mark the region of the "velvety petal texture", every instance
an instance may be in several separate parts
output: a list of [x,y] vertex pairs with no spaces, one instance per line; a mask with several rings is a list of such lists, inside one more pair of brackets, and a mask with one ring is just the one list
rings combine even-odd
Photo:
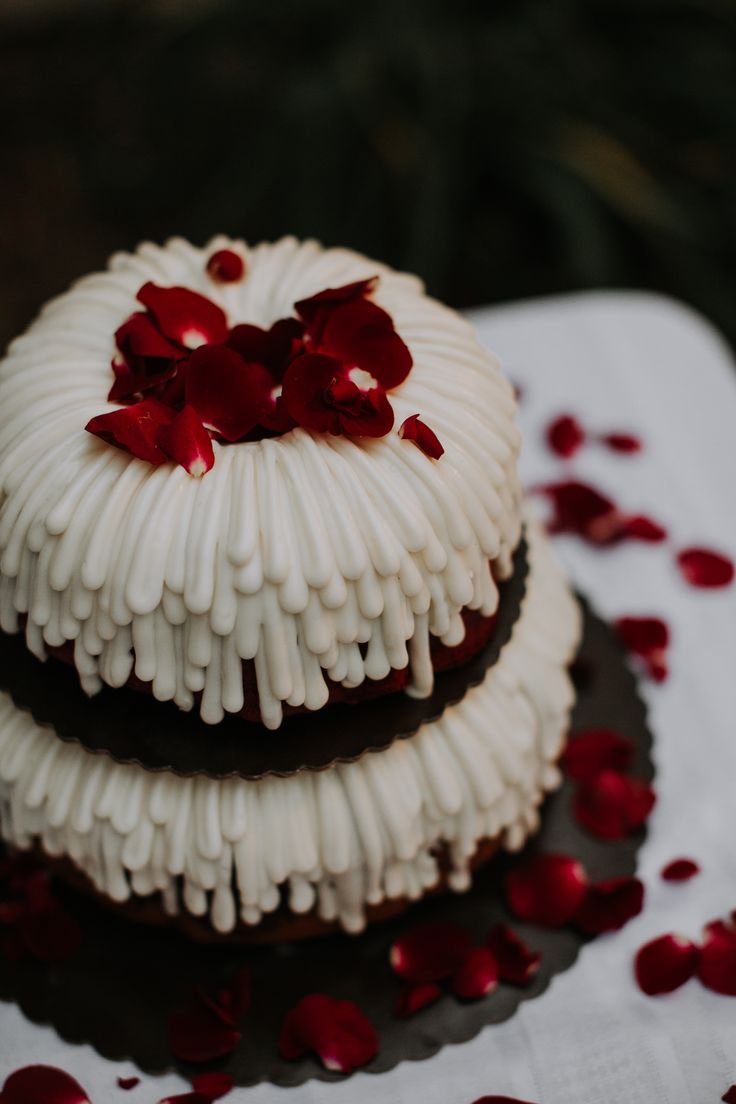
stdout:
[[279,1039],[279,1051],[284,1060],[298,1060],[311,1051],[318,1057],[326,1069],[342,1073],[349,1073],[371,1061],[379,1051],[378,1038],[372,1024],[353,1001],[340,1001],[322,994],[313,994],[304,998],[286,1016]]
[[577,912],[586,894],[588,881],[584,868],[578,860],[564,854],[545,854],[534,856],[513,868],[506,877],[505,886],[508,903],[516,915],[522,920],[550,927],[559,927],[569,922]]
[[3,1085],[0,1100],[4,1104],[89,1104],[88,1097],[80,1085],[66,1072],[54,1067],[42,1065],[35,1065],[22,1068],[10,1074]]

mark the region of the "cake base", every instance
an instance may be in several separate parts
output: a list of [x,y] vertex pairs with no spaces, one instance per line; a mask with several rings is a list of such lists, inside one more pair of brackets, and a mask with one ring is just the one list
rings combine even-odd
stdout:
[[[402,1061],[428,1058],[446,1044],[468,1041],[486,1025],[509,1019],[521,1002],[541,995],[554,975],[572,966],[585,939],[573,929],[551,930],[515,923],[503,904],[502,879],[514,857],[499,856],[476,873],[471,890],[461,895],[446,893],[426,898],[404,914],[369,926],[361,936],[332,935],[317,940],[282,943],[250,949],[226,943],[202,944],[171,928],[132,923],[124,916],[75,891],[62,887],[67,903],[83,926],[82,948],[71,961],[54,966],[34,961],[6,962],[0,972],[0,999],[16,1002],[31,1021],[52,1025],[63,1038],[74,1043],[89,1043],[108,1059],[132,1061],[147,1072],[156,1073],[175,1066],[166,1042],[166,1015],[197,986],[220,988],[236,968],[248,962],[253,976],[253,1007],[242,1023],[243,1039],[237,1050],[221,1065],[243,1087],[265,1080],[292,1087],[312,1078],[340,1079],[310,1058],[291,1064],[278,1057],[277,1037],[285,1013],[306,993],[319,992],[358,1002],[378,1030],[381,1047],[368,1072],[388,1071]],[[480,1002],[463,1003],[448,995],[408,1020],[396,1020],[392,1012],[400,987],[389,966],[388,949],[395,937],[416,923],[452,921],[467,925],[479,941],[494,923],[509,922],[542,957],[540,970],[528,987],[520,989],[504,983]],[[629,736],[637,747],[632,773],[649,780],[652,776],[651,738],[633,674],[611,629],[586,609],[572,730],[612,726]],[[595,881],[633,873],[644,830],[618,842],[600,841],[585,833],[572,818],[569,781],[545,803],[540,832],[529,847],[534,850],[568,852],[579,857]]]

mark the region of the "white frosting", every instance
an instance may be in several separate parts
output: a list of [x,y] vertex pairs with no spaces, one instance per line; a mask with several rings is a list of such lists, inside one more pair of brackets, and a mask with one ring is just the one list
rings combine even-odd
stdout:
[[315,911],[325,920],[336,920],[350,932],[363,928],[365,906],[398,897],[418,898],[438,880],[437,847],[446,844],[451,864],[450,883],[456,891],[469,886],[469,861],[482,839],[500,837],[507,848],[516,849],[536,827],[543,794],[559,783],[557,763],[564,741],[574,694],[566,669],[579,636],[579,612],[537,526],[529,527],[531,572],[521,614],[510,640],[483,681],[438,720],[385,750],[327,770],[259,781],[188,779],[121,764],[63,742],[0,694],[0,829],[4,838],[24,849],[39,840],[50,855],[70,857],[103,893],[117,901],[160,892],[166,909],[208,916],[217,931],[228,932],[240,921],[253,925],[284,901],[296,913]]
[[[348,688],[411,664],[412,693],[425,696],[431,689],[430,632],[450,646],[463,639],[462,607],[493,614],[498,596],[487,562],[505,577],[520,533],[513,394],[493,355],[482,349],[466,321],[423,294],[421,283],[352,252],[288,238],[256,247],[218,237],[201,250],[175,238],[161,248],[146,242],[133,254],[116,254],[107,272],[88,276],[46,307],[0,365],[0,628],[17,632],[19,614],[27,615],[26,642],[35,655],[71,640],[83,686],[91,694],[103,683],[121,687],[132,673],[152,685],[154,696],[190,710],[200,690],[202,719],[213,724],[243,708],[241,660],[254,660],[263,722],[277,729],[285,702],[318,710],[329,697],[324,673]],[[446,454],[436,463],[395,432],[380,440],[352,439],[296,430],[276,439],[215,448],[216,467],[200,481],[170,463],[156,468],[100,441],[83,430],[91,416],[116,408],[108,403],[114,330],[139,306],[134,296],[144,282],[192,287],[223,306],[230,322],[266,325],[291,313],[295,299],[377,273],[382,276],[374,299],[389,312],[413,356],[414,370],[391,397],[398,425],[417,412],[441,438]],[[248,274],[240,283],[216,285],[206,274],[205,262],[214,249],[231,247],[244,256]]]

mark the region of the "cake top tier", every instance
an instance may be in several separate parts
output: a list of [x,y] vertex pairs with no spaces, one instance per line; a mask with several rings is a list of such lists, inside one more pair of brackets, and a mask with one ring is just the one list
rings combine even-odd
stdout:
[[[283,703],[319,710],[328,699],[326,676],[348,688],[410,665],[415,694],[431,690],[430,634],[451,646],[462,640],[464,607],[492,615],[497,601],[496,579],[507,575],[520,530],[513,395],[493,356],[481,347],[464,319],[426,296],[419,281],[349,251],[288,238],[256,246],[217,237],[201,250],[180,239],[114,256],[106,272],[88,276],[48,305],[0,365],[0,624],[7,633],[24,626],[28,645],[37,655],[73,642],[74,662],[88,691],[136,678],[186,710],[196,705],[211,724],[243,708],[243,663],[253,663],[262,718],[267,727],[279,727]],[[261,335],[283,318],[295,320]]]

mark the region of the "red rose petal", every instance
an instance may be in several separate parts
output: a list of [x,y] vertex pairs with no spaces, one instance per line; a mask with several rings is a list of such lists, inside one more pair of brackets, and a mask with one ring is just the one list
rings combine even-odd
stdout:
[[182,355],[179,347],[160,332],[150,315],[144,312],[138,311],[130,315],[122,325],[115,332],[115,344],[125,358],[133,362],[144,360],[167,361]]
[[560,854],[545,854],[534,856],[518,865],[507,874],[505,881],[506,894],[510,906],[519,919],[551,927],[559,927],[570,921],[580,906],[587,890],[587,875],[581,863],[572,857]]
[[89,1104],[86,1093],[76,1081],[66,1072],[54,1067],[38,1065],[21,1068],[8,1076],[0,1094],[1,1104]]
[[695,974],[698,961],[698,948],[689,940],[676,934],[665,934],[649,942],[638,951],[635,962],[635,972],[638,985],[647,995],[655,995],[675,991]]
[[162,1099],[158,1104],[210,1104],[210,1098],[204,1094],[192,1091]]
[[656,681],[662,682],[667,676],[666,650],[669,643],[669,630],[667,625],[661,618],[647,617],[623,617],[615,621],[614,626],[623,645],[630,653],[643,661],[647,673]]
[[245,272],[245,263],[241,255],[229,249],[221,249],[211,255],[206,264],[206,270],[208,274],[214,281],[222,283],[231,283],[241,280]]
[[440,986],[432,982],[428,982],[405,987],[400,994],[394,1008],[394,1015],[398,1018],[408,1018],[438,999],[442,993]]
[[262,365],[246,361],[235,351],[223,345],[206,345],[194,351],[188,360],[186,382],[186,402],[194,409],[204,425],[212,428],[230,442],[241,440],[258,424],[273,387],[273,379]]
[[473,1104],[530,1104],[530,1102],[521,1100],[517,1098],[512,1098],[505,1095],[488,1095],[477,1099]]
[[200,478],[214,466],[214,453],[211,438],[193,407],[186,405],[170,424],[161,428],[156,442],[168,458],[181,465],[193,477]]
[[318,345],[319,351],[341,360],[348,369],[357,367],[373,376],[386,391],[395,388],[405,380],[412,368],[412,358],[408,348],[395,330],[391,317],[373,302],[362,298],[352,300],[339,306],[327,317]]
[[241,1038],[241,1034],[222,1010],[218,1009],[200,993],[195,993],[189,1001],[172,1012],[169,1017],[167,1027],[169,1046],[175,1057],[188,1062],[200,1062],[209,1061],[230,1054],[237,1046]]
[[566,533],[577,534],[592,544],[605,545],[617,543],[625,539],[637,539],[655,543],[666,538],[666,532],[658,523],[641,515],[630,515],[623,511],[607,496],[588,484],[572,480],[538,486],[535,490],[547,496],[553,506],[553,515],[548,526],[551,533]]
[[723,995],[736,996],[736,923],[728,923],[718,920],[706,925],[698,968],[698,975],[702,983],[708,988]]
[[482,946],[472,948],[459,968],[452,977],[451,987],[454,994],[463,1000],[475,1000],[480,999],[488,994],[498,986],[498,968],[495,958],[488,947]]
[[369,295],[376,287],[379,277],[375,276],[336,288],[327,288],[309,298],[301,300],[295,303],[295,310],[299,317],[306,323],[311,323],[321,311],[329,310],[340,304]]
[[213,1102],[222,1098],[230,1092],[235,1084],[231,1075],[225,1072],[206,1072],[192,1078],[192,1086],[194,1090]]
[[700,872],[700,867],[694,860],[687,858],[679,858],[671,861],[662,869],[661,876],[663,880],[671,882],[679,882],[688,880]]
[[115,359],[112,364],[115,380],[108,396],[109,401],[128,401],[157,387],[176,372],[177,362],[182,356],[182,350],[161,334],[150,317],[141,311],[130,316],[116,332],[115,337],[116,344],[123,356],[123,360]]
[[625,433],[615,432],[606,434],[600,436],[599,440],[609,448],[614,451],[621,453],[634,453],[640,451],[643,447],[640,439],[633,435]]
[[132,1076],[128,1077],[117,1077],[117,1084],[121,1090],[129,1091],[137,1087],[140,1083],[140,1078],[136,1076]]
[[137,298],[152,314],[159,329],[165,337],[186,349],[195,349],[204,344],[217,344],[225,341],[228,334],[228,326],[225,314],[218,306],[204,296],[187,288],[179,287],[161,288],[149,281],[138,291]]
[[221,1006],[225,1008],[230,1015],[236,1019],[242,1018],[250,1010],[252,995],[252,982],[250,969],[245,965],[236,970],[229,983],[227,988],[218,994],[218,999]]
[[347,377],[341,361],[329,356],[309,353],[298,357],[289,365],[284,377],[282,399],[287,412],[297,425],[322,432],[375,437],[385,436],[393,426],[393,411],[383,388],[379,386],[363,391]]
[[587,893],[574,918],[575,925],[586,934],[590,935],[619,930],[642,910],[644,898],[644,885],[637,877],[620,877],[611,879],[589,886]]
[[635,515],[624,518],[621,536],[635,539],[650,543],[659,543],[667,539],[667,530],[658,523],[645,515]]
[[706,548],[694,547],[680,552],[677,557],[677,563],[684,578],[691,586],[708,589],[726,587],[732,583],[734,576],[734,565],[731,559],[720,553]]
[[736,1084],[733,1084],[726,1092],[721,1099],[726,1104],[736,1104]]
[[607,769],[580,784],[573,799],[573,812],[579,823],[594,835],[611,840],[621,839],[645,822],[655,802],[655,795],[648,783],[625,775],[618,771]]
[[549,424],[546,431],[546,438],[550,448],[559,456],[563,458],[571,458],[585,442],[585,431],[575,417],[571,415],[561,415]]
[[352,1001],[340,1001],[321,994],[313,994],[304,998],[286,1016],[279,1039],[279,1053],[287,1060],[296,1060],[312,1050],[327,1069],[343,1073],[349,1073],[371,1061],[378,1052],[378,1039],[372,1024]]
[[175,412],[154,399],[147,399],[130,406],[94,417],[87,424],[85,429],[108,443],[116,446],[138,458],[154,464],[163,463],[168,459],[157,443],[158,435],[162,427],[169,424],[175,418]]
[[412,441],[431,459],[438,460],[444,453],[444,448],[432,429],[416,414],[409,417],[404,421],[399,429],[399,437]]
[[526,985],[537,972],[541,961],[541,953],[531,951],[523,940],[506,924],[498,924],[489,933],[486,939],[486,944],[491,951],[498,965],[499,978],[504,981],[519,985]]
[[592,778],[604,769],[626,770],[631,763],[634,753],[634,744],[630,739],[611,729],[589,729],[576,734],[568,744],[562,758],[563,769],[568,776],[576,781]]
[[451,977],[461,966],[472,946],[471,934],[465,927],[450,923],[431,923],[417,926],[404,933],[391,946],[389,956],[391,965],[396,974],[404,980],[415,984],[440,981]]

